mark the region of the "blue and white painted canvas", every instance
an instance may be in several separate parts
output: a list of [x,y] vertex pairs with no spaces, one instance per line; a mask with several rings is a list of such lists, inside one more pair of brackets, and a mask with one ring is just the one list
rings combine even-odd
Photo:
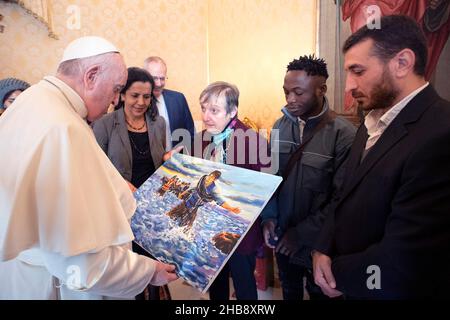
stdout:
[[189,283],[204,293],[208,288],[254,222],[282,180],[280,177],[244,169],[183,155],[177,154],[163,164],[135,193],[137,201],[137,209],[132,219],[132,227],[137,243],[160,261],[175,265],[177,274]]

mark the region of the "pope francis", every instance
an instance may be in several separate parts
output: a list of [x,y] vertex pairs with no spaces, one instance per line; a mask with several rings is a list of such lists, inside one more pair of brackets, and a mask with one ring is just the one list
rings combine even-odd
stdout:
[[1,117],[0,124],[0,248],[0,299],[79,299],[132,298],[143,290],[148,284],[161,285],[177,279],[173,266],[164,264],[132,252],[129,247],[133,237],[129,221],[136,207],[134,198],[126,183],[97,144],[95,137],[86,121],[91,122],[105,113],[110,103],[116,101],[127,76],[124,60],[114,45],[102,38],[90,36],[77,39],[66,48],[55,76],[48,76],[22,93]]

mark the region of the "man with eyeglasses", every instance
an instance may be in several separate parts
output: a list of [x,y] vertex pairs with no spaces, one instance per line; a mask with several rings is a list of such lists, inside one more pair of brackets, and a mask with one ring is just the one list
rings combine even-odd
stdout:
[[165,62],[162,58],[155,56],[151,56],[144,60],[144,67],[152,76],[155,82],[155,87],[153,92],[157,100],[157,104],[159,115],[165,119],[166,123],[166,151],[170,150],[175,146],[182,141],[179,134],[173,132],[180,128],[186,130],[189,134],[191,139],[194,136],[195,130],[192,116],[185,97],[181,92],[165,89],[165,86],[167,78],[167,67]]

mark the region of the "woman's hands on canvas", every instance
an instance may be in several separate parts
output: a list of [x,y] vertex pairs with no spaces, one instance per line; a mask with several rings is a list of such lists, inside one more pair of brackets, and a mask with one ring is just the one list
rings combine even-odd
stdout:
[[178,153],[182,151],[184,147],[185,146],[178,146],[169,151],[165,153],[164,153],[163,157],[163,161],[166,161],[172,157],[173,155]]

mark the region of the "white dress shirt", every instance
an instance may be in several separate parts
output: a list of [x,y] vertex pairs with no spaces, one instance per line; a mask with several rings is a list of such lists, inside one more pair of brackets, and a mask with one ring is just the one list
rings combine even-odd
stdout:
[[164,118],[166,125],[166,151],[168,151],[172,149],[172,140],[171,136],[170,123],[166,106],[163,95],[161,94],[157,99],[157,104],[159,115]]

